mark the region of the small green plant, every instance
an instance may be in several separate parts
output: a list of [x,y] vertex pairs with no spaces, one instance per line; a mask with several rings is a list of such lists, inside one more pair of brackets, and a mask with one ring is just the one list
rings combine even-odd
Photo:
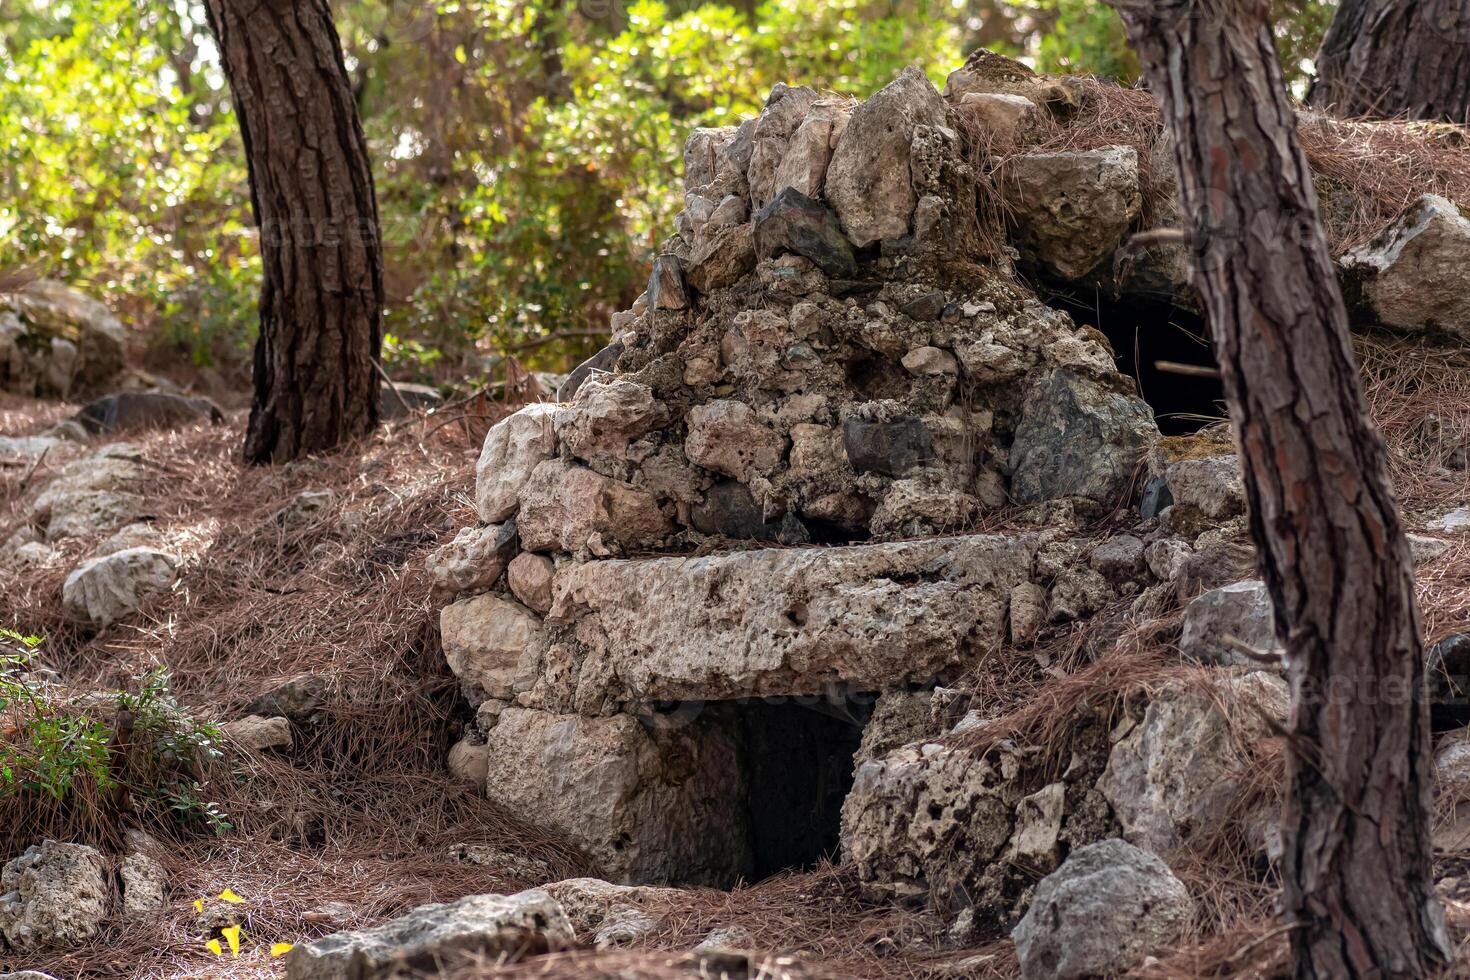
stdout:
[[0,627],[0,801],[38,793],[59,804],[84,802],[123,783],[135,807],[156,809],[176,821],[222,835],[234,828],[222,807],[206,797],[209,776],[224,760],[218,727],[193,720],[172,695],[168,671],[161,667],[135,679],[134,689],[100,697],[68,698],[37,664],[42,639]]
[[102,790],[111,787],[107,754],[112,733],[103,725],[61,711],[48,689],[48,682],[37,677],[33,669],[41,638],[0,628],[0,731],[6,736],[0,746],[0,792],[29,791],[45,794],[58,802],[68,796],[81,780],[88,780]]

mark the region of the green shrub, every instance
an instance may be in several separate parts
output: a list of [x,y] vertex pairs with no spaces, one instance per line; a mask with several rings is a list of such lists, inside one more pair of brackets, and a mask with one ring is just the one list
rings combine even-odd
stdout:
[[182,710],[170,692],[168,674],[162,667],[136,679],[132,690],[69,699],[37,666],[40,638],[0,628],[0,824],[8,813],[7,836],[26,838],[55,832],[54,826],[30,827],[34,821],[57,820],[85,824],[106,798],[123,788],[134,807],[147,815],[222,835],[232,827],[224,811],[205,796],[210,778],[223,772],[219,729],[197,722]]

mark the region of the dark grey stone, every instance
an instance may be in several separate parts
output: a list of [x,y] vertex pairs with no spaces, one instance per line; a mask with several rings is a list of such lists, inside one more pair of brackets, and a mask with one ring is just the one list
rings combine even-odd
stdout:
[[570,401],[586,380],[595,372],[610,372],[625,349],[623,341],[619,338],[577,366],[573,370],[556,390],[556,400],[560,402]]
[[928,293],[900,306],[900,312],[914,320],[931,321],[940,317],[945,311],[947,300],[945,293],[936,290]]
[[1173,496],[1166,479],[1162,476],[1155,476],[1148,481],[1144,488],[1140,504],[1140,514],[1143,519],[1148,519],[1156,517],[1166,508],[1173,504]]
[[129,430],[168,429],[189,425],[206,420],[218,425],[224,421],[224,414],[216,404],[208,399],[160,392],[120,392],[94,400],[78,412],[75,418],[89,434],[110,434]]
[[691,521],[696,529],[703,533],[741,540],[773,541],[790,545],[809,543],[810,537],[806,528],[798,518],[789,513],[778,521],[768,522],[747,487],[733,480],[723,480],[716,483],[706,491],[703,501],[692,508]]
[[434,409],[443,404],[444,400],[437,390],[431,386],[396,381],[391,387],[386,383],[380,386],[380,418],[386,421],[390,421],[402,418],[415,411]]
[[857,472],[874,472],[893,477],[902,477],[914,468],[935,459],[931,436],[921,420],[910,417],[884,422],[873,422],[850,418],[843,426],[844,447],[849,461]]
[[825,206],[790,186],[781,190],[773,200],[753,216],[755,251],[761,259],[792,253],[808,258],[830,276],[849,278],[856,274],[857,266],[850,243],[842,231],[836,216]]

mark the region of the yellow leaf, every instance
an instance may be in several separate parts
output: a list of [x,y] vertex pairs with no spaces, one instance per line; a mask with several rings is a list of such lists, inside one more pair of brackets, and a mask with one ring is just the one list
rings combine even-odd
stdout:
[[227,887],[217,896],[223,901],[234,904],[239,904],[244,902],[245,900],[231,889]]
[[294,949],[294,943],[273,943],[270,949],[270,953],[273,958],[281,956]]
[[238,957],[240,946],[240,935],[241,931],[240,926],[235,925],[221,929],[221,933],[227,941],[233,956]]
[[193,906],[196,912],[202,913],[204,907],[204,903],[201,899],[197,899],[193,901]]
[[211,939],[207,941],[206,946],[214,955],[219,956],[223,955],[223,949],[218,939]]
[[461,64],[465,64],[467,60],[467,54],[465,48],[461,45],[456,47],[454,55],[456,61]]

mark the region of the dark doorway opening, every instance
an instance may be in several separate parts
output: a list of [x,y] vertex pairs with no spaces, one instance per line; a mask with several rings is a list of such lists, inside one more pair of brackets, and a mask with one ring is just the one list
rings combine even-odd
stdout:
[[842,804],[853,784],[853,761],[874,701],[870,696],[841,699],[811,697],[743,701],[728,704],[740,744],[746,787],[746,803],[753,854],[752,879],[760,880],[782,871],[811,869],[823,859],[837,857]]
[[1078,323],[1096,327],[1110,340],[1120,371],[1136,380],[1142,398],[1153,408],[1158,426],[1164,435],[1190,434],[1227,418],[1217,366],[1210,343],[1207,325],[1202,315],[1159,299],[1135,296],[1112,298],[1100,291],[1050,291],[1042,287],[1046,303],[1069,314]]

